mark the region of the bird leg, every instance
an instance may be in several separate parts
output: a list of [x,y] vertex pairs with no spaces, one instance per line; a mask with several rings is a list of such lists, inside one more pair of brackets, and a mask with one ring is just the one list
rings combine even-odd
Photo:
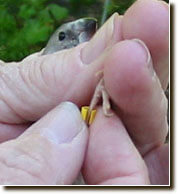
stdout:
[[103,111],[104,115],[108,117],[113,115],[110,111],[111,108],[109,100],[109,96],[105,88],[104,83],[104,78],[102,77],[99,82],[98,85],[97,85],[93,96],[89,107],[89,115],[94,108],[95,108],[99,101],[102,96],[102,101]]
[[103,106],[102,104],[103,108],[104,115],[109,117],[113,115],[113,113],[111,113],[111,105],[109,100],[109,96],[105,88],[104,83],[103,85],[102,88],[103,86],[102,92],[102,96]]

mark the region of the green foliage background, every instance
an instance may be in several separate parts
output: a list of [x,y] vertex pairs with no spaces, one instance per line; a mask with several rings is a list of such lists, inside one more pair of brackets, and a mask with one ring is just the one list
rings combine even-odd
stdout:
[[[96,17],[100,22],[104,3],[104,0],[0,0],[0,59],[7,61],[19,61],[30,54],[40,50],[45,46],[52,32],[62,23],[68,20],[73,20],[82,17],[89,17],[87,16]],[[135,0],[112,0],[108,8],[108,16],[109,16],[116,11],[122,14],[128,9]]]

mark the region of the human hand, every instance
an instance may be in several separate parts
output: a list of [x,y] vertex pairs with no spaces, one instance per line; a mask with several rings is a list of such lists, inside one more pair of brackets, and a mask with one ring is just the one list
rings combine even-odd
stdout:
[[[168,129],[166,114],[167,114],[167,100],[164,93],[168,83],[168,31],[169,27],[168,22],[168,5],[160,1],[142,0],[134,4],[125,14],[119,27],[120,31],[118,33],[124,40],[117,43],[108,51],[104,61],[104,76],[105,86],[114,104],[115,115],[110,118],[104,117],[101,110],[99,110],[94,122],[90,128],[89,143],[83,169],[83,173],[86,181],[90,184],[102,184],[129,185],[154,184],[158,185],[165,184],[169,185],[169,148],[168,144],[164,144]],[[93,40],[93,44],[97,41]],[[96,46],[92,45],[93,49]]]
[[[145,67],[144,51],[133,41],[124,41],[124,39],[142,39],[147,45],[152,55],[154,67],[164,89],[167,85],[168,69],[168,10],[161,2],[146,0],[144,1],[138,1],[126,14],[123,18],[115,14],[108,21],[89,43],[83,44],[76,48],[45,56],[32,55],[19,64],[15,63],[0,67],[2,78],[0,84],[3,89],[3,93],[1,92],[1,101],[0,105],[1,111],[0,120],[4,123],[1,127],[1,142],[8,140],[19,135],[19,128],[24,129],[28,127],[22,122],[29,121],[35,121],[45,114],[59,103],[68,100],[75,102],[79,106],[88,104],[90,98],[98,80],[95,76],[95,73],[104,67],[104,75],[106,87],[111,97],[119,108],[122,119],[130,135],[135,142],[140,153],[149,161],[153,158],[147,154],[158,145],[162,145],[166,134],[167,126],[165,121],[161,126],[160,119],[156,119],[156,115],[150,114],[150,108],[156,113],[157,117],[163,118],[166,111],[166,102],[160,86],[157,81],[151,80]],[[129,172],[133,172],[131,168],[127,175],[120,173],[117,166],[113,166],[114,163],[108,164],[108,171],[104,171],[106,168],[94,175],[89,171],[91,168],[96,169],[99,165],[95,165],[99,158],[106,162],[108,156],[102,149],[111,142],[110,148],[116,141],[107,141],[107,138],[103,138],[104,130],[97,133],[99,137],[94,133],[98,131],[98,126],[102,126],[106,119],[99,113],[96,118],[96,120],[91,127],[91,131],[89,145],[84,167],[84,173],[87,183],[94,184],[149,184],[147,170],[145,164],[142,160],[139,153],[127,135],[126,140],[121,136],[120,146],[124,143],[128,148],[124,151],[135,150],[129,159],[133,159],[131,164],[136,164],[137,170],[143,167],[143,173],[139,174],[141,179],[134,179]],[[135,77],[137,82],[133,82],[134,90],[135,95],[131,102],[125,97],[129,95],[129,80],[123,79],[131,76],[134,71],[129,71],[129,64],[140,72]],[[115,115],[110,121],[116,124],[118,129],[126,130]],[[113,161],[122,164],[114,157],[121,153],[118,145],[114,144],[117,149],[113,149]],[[98,142],[98,138],[102,138],[106,143],[97,145],[93,144],[94,140]],[[117,178],[118,176],[122,178],[123,174],[126,178],[126,182],[122,182]],[[155,182],[151,177],[152,184],[157,183],[159,179],[163,175],[158,173],[160,176]],[[113,70],[118,66],[119,71],[113,74]],[[118,132],[115,131],[113,136],[118,137]],[[142,135],[146,135],[148,142],[146,142]],[[112,132],[113,125],[107,130]],[[110,167],[114,167],[115,175]],[[106,161],[101,156],[101,150]],[[159,24],[159,27],[155,28],[155,24]],[[95,151],[92,150],[93,145],[95,145]],[[113,178],[110,183],[106,181]],[[138,83],[143,83],[142,88]],[[145,16],[149,16],[149,22]],[[115,75],[111,80],[111,74]],[[85,88],[87,88],[87,92],[83,92]],[[124,99],[127,100],[124,106]],[[136,119],[139,114],[139,121]],[[105,129],[109,126],[106,123]],[[3,127],[6,127],[6,132]],[[145,103],[147,107],[145,110]],[[125,162],[129,161],[124,159]],[[21,84],[19,89],[19,83]],[[146,98],[145,100],[140,100]]]

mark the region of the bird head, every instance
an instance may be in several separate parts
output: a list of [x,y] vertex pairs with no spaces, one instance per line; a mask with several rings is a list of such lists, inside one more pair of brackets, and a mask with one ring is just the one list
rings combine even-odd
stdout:
[[53,34],[49,40],[46,47],[43,52],[43,55],[53,53],[64,49],[68,49],[76,46],[84,42],[89,41],[96,31],[97,27],[97,20],[94,18],[82,18],[75,21],[66,23],[60,26]]

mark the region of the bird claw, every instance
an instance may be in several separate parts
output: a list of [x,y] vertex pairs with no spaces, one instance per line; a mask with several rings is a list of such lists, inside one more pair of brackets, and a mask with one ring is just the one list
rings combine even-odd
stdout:
[[112,114],[110,107],[109,109],[103,106],[103,112],[106,117],[110,117],[113,116],[113,112]]

